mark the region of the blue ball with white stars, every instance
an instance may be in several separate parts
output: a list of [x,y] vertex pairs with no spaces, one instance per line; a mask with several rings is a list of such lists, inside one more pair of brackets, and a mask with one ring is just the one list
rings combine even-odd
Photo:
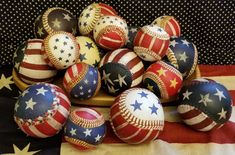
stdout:
[[71,112],[68,120],[65,126],[64,130],[64,134],[65,140],[74,145],[79,149],[83,150],[90,149],[94,149],[96,148],[98,144],[102,143],[106,133],[106,126],[104,118],[102,114],[95,110],[90,108],[76,108]]
[[209,79],[203,78],[198,78],[186,83],[182,88],[179,94],[179,105],[177,109],[180,115],[184,122],[194,129],[200,131],[208,131],[216,129],[221,127],[227,122],[228,122],[232,112],[232,100],[228,90],[221,84],[215,81]]
[[[182,36],[178,37],[171,37],[170,39],[170,43],[167,56],[170,61],[170,62],[175,63],[175,58],[176,60],[176,66],[177,66],[179,71],[182,73],[184,79],[185,78],[189,78],[194,72],[198,62],[198,54],[196,46],[191,42],[186,39]],[[172,54],[172,56],[169,55]],[[174,57],[174,59],[171,58]]]

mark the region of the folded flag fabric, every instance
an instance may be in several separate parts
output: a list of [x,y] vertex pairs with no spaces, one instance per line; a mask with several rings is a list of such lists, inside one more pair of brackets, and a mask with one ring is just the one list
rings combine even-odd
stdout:
[[[233,101],[233,107],[231,119],[221,128],[210,132],[201,132],[193,130],[181,122],[180,118],[176,110],[176,102],[172,102],[164,104],[165,120],[165,126],[163,131],[155,141],[147,144],[131,145],[124,143],[116,137],[112,130],[108,120],[109,116],[109,107],[93,107],[97,110],[104,114],[107,126],[107,133],[102,145],[98,146],[96,150],[88,151],[80,151],[64,140],[62,132],[50,138],[42,139],[27,137],[17,126],[13,119],[14,106],[16,99],[1,94],[9,86],[3,86],[3,83],[0,83],[1,88],[0,93],[2,97],[0,97],[0,154],[25,154],[23,155],[42,154],[59,154],[64,155],[68,154],[72,155],[78,154],[83,155],[87,154],[91,155],[96,154],[102,155],[103,154],[123,154],[127,155],[131,154],[140,155],[140,154],[153,155],[157,154],[161,155],[170,155],[174,154],[178,155],[199,154],[219,154],[230,155],[235,153],[235,83],[234,85],[235,77],[235,65],[229,65],[225,66],[221,65],[199,65],[202,77],[209,78],[223,84],[228,89]],[[7,76],[2,72],[0,76],[7,78]],[[14,91],[13,84],[9,84]]]

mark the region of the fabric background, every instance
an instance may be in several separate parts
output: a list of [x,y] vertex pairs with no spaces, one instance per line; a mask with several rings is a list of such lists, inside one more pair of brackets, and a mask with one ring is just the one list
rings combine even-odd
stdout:
[[12,56],[17,47],[24,41],[31,38],[34,38],[33,29],[33,24],[37,16],[41,14],[43,10],[45,10],[50,7],[61,7],[67,9],[78,17],[85,7],[93,2],[103,2],[110,5],[118,12],[120,16],[127,20],[128,26],[143,26],[151,23],[156,18],[163,15],[172,15],[180,22],[182,33],[188,40],[193,42],[196,45],[199,52],[199,64],[235,64],[234,34],[235,26],[235,17],[234,12],[235,4],[235,0],[156,0],[62,0],[10,0],[1,0],[0,5],[1,20],[0,29],[1,34],[0,37],[0,64],[8,65],[12,63]]

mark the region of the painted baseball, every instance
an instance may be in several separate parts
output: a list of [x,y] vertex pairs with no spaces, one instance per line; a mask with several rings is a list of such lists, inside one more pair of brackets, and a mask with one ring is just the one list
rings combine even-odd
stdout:
[[164,125],[164,114],[162,106],[157,96],[150,91],[146,89],[140,88],[132,88],[125,91],[117,97],[112,106],[110,110],[110,122],[115,134],[123,141],[130,144],[138,144],[142,143],[149,142],[157,138],[159,134],[163,129]]
[[77,148],[81,150],[94,149],[98,146],[97,145],[101,143],[105,136],[106,131],[106,127],[104,118],[102,114],[95,110],[90,108],[76,108],[70,113],[69,118],[65,126],[64,133],[65,140],[72,144]]
[[14,119],[22,131],[28,135],[33,137],[44,138],[53,136],[59,132],[62,128],[66,121],[68,117],[71,105],[69,100],[65,94],[62,89],[57,86],[52,84],[42,83],[37,83],[30,86],[25,90],[23,92],[19,97],[15,105],[14,114]]
[[210,131],[221,127],[228,121],[231,116],[232,108],[232,100],[230,95],[227,89],[221,84],[212,80],[203,78],[199,78],[191,81],[185,84],[179,94],[179,105],[177,109],[182,119],[187,125],[196,130],[201,131]]

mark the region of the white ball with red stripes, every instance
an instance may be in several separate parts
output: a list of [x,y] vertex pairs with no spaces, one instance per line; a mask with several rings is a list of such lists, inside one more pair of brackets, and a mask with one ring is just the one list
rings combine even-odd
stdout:
[[221,84],[209,79],[202,78],[198,78],[186,83],[182,88],[179,94],[179,105],[177,109],[183,121],[192,128],[199,131],[208,131],[216,129],[221,127],[228,121],[231,116],[232,108],[232,100],[227,89]]
[[37,83],[30,86],[25,90],[22,93],[19,97],[15,105],[14,112],[14,119],[17,124],[21,130],[29,136],[41,138],[45,138],[53,136],[59,132],[62,128],[67,120],[69,113],[71,105],[70,101],[61,88],[55,85],[46,83]]
[[39,82],[51,82],[56,74],[57,72],[54,68],[50,67],[44,59],[42,54],[44,50],[44,44],[42,39],[29,39],[20,45],[17,49],[14,54],[13,61],[15,70],[22,81],[23,81],[28,84],[33,84]]

